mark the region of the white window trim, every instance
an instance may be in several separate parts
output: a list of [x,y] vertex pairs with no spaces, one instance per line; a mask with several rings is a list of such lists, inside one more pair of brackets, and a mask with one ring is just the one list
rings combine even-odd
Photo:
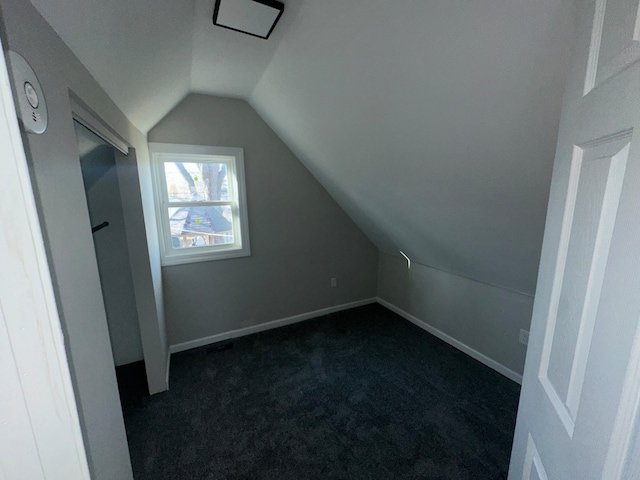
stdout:
[[[154,190],[154,201],[157,219],[158,231],[161,250],[161,266],[166,266],[250,256],[250,248],[243,154],[243,148],[158,143],[150,142],[149,148],[152,167]],[[235,157],[235,168],[228,169],[228,180],[230,187],[237,192],[238,204],[233,210],[235,244],[177,250],[173,248],[166,205],[168,196],[163,165],[165,155],[166,161],[176,161],[170,158],[176,155],[191,156],[193,161],[197,161],[197,156],[206,156]]]

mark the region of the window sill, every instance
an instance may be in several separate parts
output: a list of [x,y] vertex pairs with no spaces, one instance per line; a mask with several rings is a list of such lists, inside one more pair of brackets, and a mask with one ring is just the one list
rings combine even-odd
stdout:
[[250,252],[249,249],[234,249],[232,250],[214,252],[192,253],[187,254],[166,256],[161,259],[161,266],[172,266],[184,264],[197,263],[236,258],[250,256]]

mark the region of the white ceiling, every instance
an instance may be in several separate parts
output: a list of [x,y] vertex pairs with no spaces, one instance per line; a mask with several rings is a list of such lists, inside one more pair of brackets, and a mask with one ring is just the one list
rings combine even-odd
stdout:
[[145,132],[150,128],[180,100],[187,94],[190,88],[190,80],[194,9],[191,0],[182,2],[147,0],[31,0],[35,6],[132,122]]
[[269,39],[264,40],[213,26],[212,21],[214,0],[196,0],[196,10],[193,41],[193,56],[191,76],[191,91],[198,93],[206,93],[247,99],[252,92],[278,47],[284,32],[292,22],[300,0],[286,2],[286,11]]
[[170,111],[189,92],[207,93],[248,99],[277,48],[283,33],[295,18],[299,0],[288,0],[285,13],[268,41],[213,26],[214,0],[56,0],[30,0],[37,9],[82,62],[114,101],[134,124],[145,133]]
[[142,131],[149,131],[188,91],[246,98],[383,252],[406,252],[413,260],[482,281],[529,293],[534,291],[563,88],[573,28],[574,0],[285,0],[286,10],[269,41],[212,26],[213,0],[59,0],[31,0],[118,105]]

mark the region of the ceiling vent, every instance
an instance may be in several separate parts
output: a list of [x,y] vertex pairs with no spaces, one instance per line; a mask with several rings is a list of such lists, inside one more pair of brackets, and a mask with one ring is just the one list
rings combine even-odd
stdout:
[[268,39],[284,11],[284,4],[278,1],[272,0],[216,0],[213,18],[213,23],[218,26],[264,39]]

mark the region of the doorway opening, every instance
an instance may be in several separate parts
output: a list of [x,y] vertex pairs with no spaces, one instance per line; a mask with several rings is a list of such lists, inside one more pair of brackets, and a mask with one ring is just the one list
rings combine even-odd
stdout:
[[93,237],[96,259],[101,285],[114,363],[117,368],[127,365],[136,365],[136,384],[140,383],[139,388],[147,389],[146,377],[143,360],[143,352],[129,248],[128,247],[123,205],[116,161],[116,148],[78,122],[74,121],[83,180]]

